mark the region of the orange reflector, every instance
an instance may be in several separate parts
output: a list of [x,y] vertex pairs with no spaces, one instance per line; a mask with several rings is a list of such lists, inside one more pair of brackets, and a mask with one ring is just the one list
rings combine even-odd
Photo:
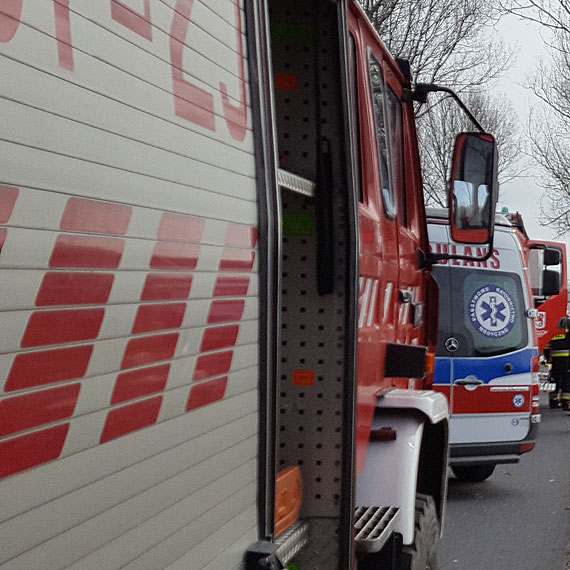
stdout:
[[520,445],[520,452],[523,453],[531,451],[535,446],[535,444],[533,443],[525,443]]
[[288,467],[278,473],[276,478],[275,499],[275,536],[279,536],[293,524],[298,520],[300,510],[302,501],[302,479],[299,467]]
[[298,386],[313,386],[315,383],[315,372],[312,370],[293,370],[293,385]]
[[288,73],[281,73],[276,73],[274,78],[275,84],[275,88],[279,90],[298,90],[298,78],[296,74]]
[[426,354],[425,369],[426,373],[433,373],[435,368],[435,353],[431,352],[426,352]]

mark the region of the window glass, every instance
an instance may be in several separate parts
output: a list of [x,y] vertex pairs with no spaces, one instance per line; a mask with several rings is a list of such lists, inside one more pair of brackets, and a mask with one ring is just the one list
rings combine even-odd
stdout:
[[520,278],[516,274],[493,271],[473,270],[467,271],[436,267],[433,272],[440,288],[442,302],[440,306],[440,319],[441,327],[437,353],[441,356],[451,356],[444,346],[446,339],[453,335],[460,345],[453,356],[471,357],[496,355],[522,348],[527,345],[528,331],[523,294]]
[[352,123],[352,144],[353,160],[355,168],[355,181],[358,191],[358,197],[360,202],[364,201],[361,172],[361,159],[360,132],[360,125],[358,109],[357,76],[356,45],[354,37],[350,33],[348,46],[349,50],[349,56],[348,60],[349,66],[349,74],[350,88],[349,92]]
[[396,205],[394,185],[392,180],[393,172],[389,167],[388,130],[389,126],[386,119],[385,100],[385,88],[384,79],[380,63],[372,54],[370,54],[369,61],[370,82],[373,105],[373,110],[377,141],[379,166],[380,166],[381,190],[384,207],[387,216],[393,218],[396,213]]
[[395,193],[397,193],[401,218],[403,223],[407,225],[404,178],[403,147],[403,133],[402,110],[401,104],[394,92],[388,86],[386,89],[387,115],[389,126],[388,148],[391,159],[392,171],[392,177]]

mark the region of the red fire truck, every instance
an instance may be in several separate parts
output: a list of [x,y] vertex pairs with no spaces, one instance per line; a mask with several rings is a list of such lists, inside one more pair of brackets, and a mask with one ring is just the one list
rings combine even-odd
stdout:
[[[283,568],[291,562],[310,569],[435,568],[446,489],[448,413],[445,397],[432,391],[438,291],[429,269],[437,257],[429,253],[413,104],[438,86],[412,85],[407,65],[391,58],[355,2],[260,0],[103,0],[98,2],[10,0],[0,3],[0,249],[2,334],[0,338],[0,536],[1,569],[124,569],[215,570]],[[452,224],[455,240],[489,246],[496,189],[495,143],[488,134],[463,134],[458,138],[452,178]]]

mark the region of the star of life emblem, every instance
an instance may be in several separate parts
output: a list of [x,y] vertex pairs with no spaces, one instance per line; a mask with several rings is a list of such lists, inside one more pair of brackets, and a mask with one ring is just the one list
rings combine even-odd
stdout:
[[514,406],[518,408],[523,406],[525,402],[525,398],[523,394],[516,394],[513,398],[512,402]]
[[517,316],[515,307],[511,297],[503,288],[493,285],[488,285],[478,289],[473,295],[469,304],[469,313],[470,319],[475,329],[484,336],[491,338],[501,338],[511,331],[516,321]]

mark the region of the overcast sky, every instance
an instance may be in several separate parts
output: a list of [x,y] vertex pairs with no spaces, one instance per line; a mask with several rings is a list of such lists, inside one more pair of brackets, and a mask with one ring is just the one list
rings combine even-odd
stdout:
[[[513,103],[524,128],[530,108],[539,104],[531,92],[522,86],[526,79],[533,71],[540,57],[546,57],[544,43],[538,26],[532,23],[521,21],[514,17],[502,18],[495,32],[507,43],[517,50],[515,62],[505,77],[499,81],[497,88],[508,96]],[[555,231],[540,226],[539,217],[539,206],[543,190],[535,184],[535,175],[526,177],[522,177],[513,182],[502,185],[500,190],[499,207],[506,206],[512,211],[518,211],[522,214],[527,232],[532,239],[555,239]],[[570,235],[563,238],[556,238],[557,241],[565,241],[570,253]]]

